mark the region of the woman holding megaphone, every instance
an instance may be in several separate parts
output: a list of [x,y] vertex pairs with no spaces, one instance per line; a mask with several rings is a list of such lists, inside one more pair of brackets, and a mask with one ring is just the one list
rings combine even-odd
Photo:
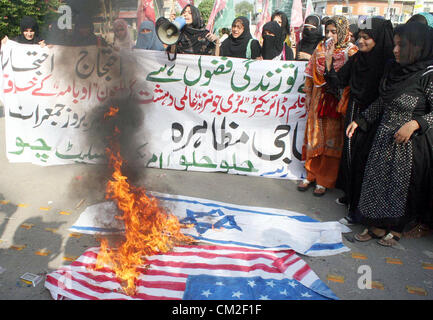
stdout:
[[[169,51],[173,53],[199,54],[200,55],[219,55],[219,38],[215,35],[207,30],[206,31],[199,9],[189,4],[182,9],[181,16],[186,20],[186,24],[182,29],[177,43],[168,47]],[[174,22],[175,17],[174,12],[169,19]]]

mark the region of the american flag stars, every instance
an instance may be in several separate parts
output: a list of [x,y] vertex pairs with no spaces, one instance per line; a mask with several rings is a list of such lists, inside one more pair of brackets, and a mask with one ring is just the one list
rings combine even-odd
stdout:
[[261,277],[221,277],[199,276],[196,280],[192,279],[188,286],[191,290],[200,291],[201,299],[222,300],[290,300],[323,299],[324,297],[313,291],[294,279],[289,280],[271,279],[264,279]]
[[269,286],[273,288],[275,285],[273,281],[272,280],[265,283],[267,284],[265,285]]
[[256,287],[255,281],[251,280],[252,281],[248,281],[248,285],[252,288],[254,288],[255,285]]
[[[311,270],[305,262],[299,263],[289,267],[285,264],[280,268],[275,267],[275,262],[287,262],[287,257],[297,257],[293,252],[268,251],[234,246],[196,245],[177,246],[172,252],[148,257],[149,271],[140,275],[140,281],[137,294],[132,298],[150,300],[158,299],[197,300],[303,300],[307,299],[311,300],[338,299],[333,293]],[[123,292],[117,291],[119,283],[110,270],[100,271],[104,276],[94,275],[92,269],[87,268],[94,264],[100,248],[90,248],[80,257],[76,257],[71,265],[63,268],[46,276],[45,287],[58,296],[74,299],[132,299]],[[80,281],[84,276],[87,282]]]
[[207,291],[203,291],[202,294],[202,295],[207,297],[208,298],[212,293],[211,294],[210,290],[205,290]]

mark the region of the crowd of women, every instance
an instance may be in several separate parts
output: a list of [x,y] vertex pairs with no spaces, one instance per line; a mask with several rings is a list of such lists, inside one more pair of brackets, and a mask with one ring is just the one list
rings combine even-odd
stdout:
[[322,196],[327,189],[336,187],[344,191],[345,196],[337,199],[337,203],[347,206],[348,215],[340,221],[345,224],[362,224],[367,228],[353,237],[362,242],[377,238],[377,243],[384,246],[395,246],[404,233],[409,236],[418,237],[428,232],[433,226],[433,149],[433,28],[433,16],[427,12],[412,17],[407,23],[393,28],[391,22],[380,17],[369,17],[355,33],[356,45],[350,41],[350,27],[347,19],[341,16],[333,17],[325,23],[325,39],[318,44],[310,58],[305,71],[306,78],[305,89],[308,114],[304,140],[303,153],[307,175],[298,185],[298,190],[304,191],[314,185],[314,196]]
[[[266,60],[307,60],[304,86],[307,115],[302,156],[305,161],[306,176],[296,187],[304,192],[312,186],[314,196],[323,196],[329,188],[337,188],[344,191],[344,196],[337,199],[337,203],[347,207],[347,216],[339,221],[347,225],[360,224],[367,227],[353,237],[358,241],[376,240],[382,246],[394,246],[406,230],[412,230],[412,236],[417,237],[433,229],[433,15],[428,13],[415,14],[408,22],[394,28],[391,22],[381,17],[368,17],[351,25],[343,15],[322,19],[316,15],[308,16],[302,28],[301,41],[293,43],[287,16],[278,10],[263,27],[260,41],[252,37],[248,18],[236,17],[223,40],[206,30],[198,8],[188,4],[181,13],[186,23],[176,44],[168,47],[160,42],[156,34],[154,23],[146,21],[139,26],[137,42],[132,42],[126,21],[118,20],[114,21],[114,48],[129,48],[170,51],[179,53],[222,56]],[[69,38],[62,36],[53,24],[44,42],[39,38],[37,25],[33,19],[25,17],[21,25],[22,34],[13,40],[23,43],[90,45],[108,45],[104,40],[96,37],[88,19],[78,20]]]
[[[251,36],[249,21],[246,17],[238,17],[234,20],[230,31],[220,38],[206,29],[198,7],[191,5],[186,5],[180,13],[187,21],[175,46],[167,46],[161,42],[156,33],[155,24],[150,21],[143,21],[137,31],[137,40],[133,42],[130,28],[125,20],[121,19],[115,20],[112,27],[114,35],[112,43],[108,43],[105,39],[100,36],[95,35],[91,17],[84,15],[78,15],[74,22],[73,30],[59,30],[56,20],[50,24],[46,33],[42,37],[36,20],[31,17],[24,17],[21,22],[21,34],[11,40],[26,44],[80,46],[90,45],[105,46],[111,46],[117,49],[122,48],[156,50],[167,50],[185,54],[214,55],[221,55],[240,58],[261,59],[294,60],[294,54],[290,39],[290,29],[287,17],[283,12],[275,12],[272,16],[272,20],[263,26],[262,37],[260,42]],[[318,21],[312,22],[305,31],[307,35],[299,44],[299,59],[308,60],[302,53],[304,51],[311,54],[315,45],[322,39],[322,35],[318,36],[317,31],[320,26],[320,18],[317,17]],[[2,40],[4,44],[8,39],[6,35]],[[317,29],[316,31],[310,32],[310,29]]]

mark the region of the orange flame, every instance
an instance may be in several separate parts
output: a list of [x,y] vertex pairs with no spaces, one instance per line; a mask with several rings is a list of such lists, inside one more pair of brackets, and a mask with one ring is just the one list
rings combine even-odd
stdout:
[[[102,268],[107,265],[113,269],[116,275],[126,286],[122,286],[127,295],[134,295],[136,286],[136,281],[140,273],[138,268],[142,269],[146,262],[146,256],[168,252],[177,244],[195,242],[192,238],[183,234],[181,230],[182,225],[177,217],[161,208],[157,199],[146,195],[145,188],[130,185],[127,177],[122,174],[122,168],[123,160],[120,154],[120,147],[115,138],[120,131],[115,127],[115,132],[110,141],[110,147],[106,149],[109,160],[109,165],[114,169],[111,178],[107,183],[105,198],[114,201],[123,215],[116,218],[124,221],[125,229],[125,238],[122,244],[116,249],[110,249],[106,238],[101,240],[101,247],[96,264],[96,268]],[[104,116],[105,120],[116,115],[118,108],[111,108]]]
[[120,109],[112,106],[110,106],[109,111],[104,114],[104,119],[109,119],[107,118],[114,117],[118,112],[119,110]]

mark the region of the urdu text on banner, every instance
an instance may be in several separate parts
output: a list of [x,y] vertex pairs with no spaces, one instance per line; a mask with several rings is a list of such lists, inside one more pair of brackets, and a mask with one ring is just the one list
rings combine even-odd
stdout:
[[263,61],[211,56],[177,55],[176,61],[169,61],[165,52],[143,50],[123,51],[118,52],[110,48],[53,46],[42,48],[36,45],[21,45],[9,40],[2,48],[1,57],[2,100],[5,106],[6,128],[6,153],[10,162],[29,162],[41,165],[51,165],[81,163],[103,163],[107,161],[104,150],[104,143],[91,135],[97,125],[96,110],[107,107],[115,101],[122,110],[123,103],[132,104],[141,111],[140,116],[131,114],[134,123],[128,131],[129,138],[124,141],[134,162],[146,167],[192,171],[222,172],[247,175],[289,179],[300,179],[304,171],[301,156],[306,116],[303,90],[305,62],[293,61]]

